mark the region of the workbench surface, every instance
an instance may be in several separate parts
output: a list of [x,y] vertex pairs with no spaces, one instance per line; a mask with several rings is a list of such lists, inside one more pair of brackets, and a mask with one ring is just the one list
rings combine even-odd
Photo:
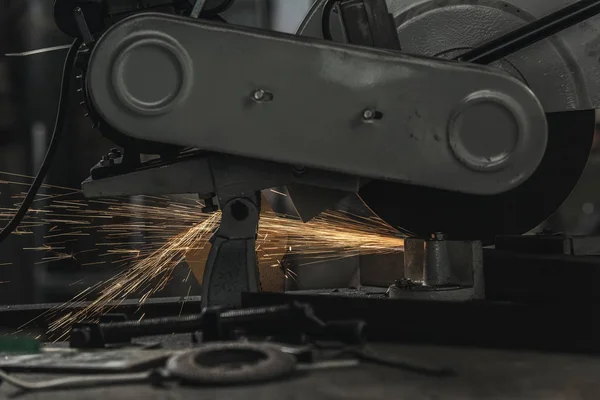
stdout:
[[[539,353],[516,351],[405,345],[372,345],[373,349],[413,362],[436,366],[448,366],[456,370],[458,375],[454,377],[428,377],[405,371],[380,366],[364,364],[358,367],[332,370],[312,371],[283,381],[259,385],[222,388],[203,388],[181,387],[175,384],[169,384],[164,388],[154,388],[149,385],[133,385],[33,393],[24,393],[5,383],[0,388],[0,398],[64,400],[94,398],[102,398],[106,400],[131,399],[176,399],[279,400],[363,399],[372,400],[408,399],[415,400],[491,399],[496,400],[505,399],[509,400],[600,399],[600,356]],[[32,380],[38,377],[19,375]]]

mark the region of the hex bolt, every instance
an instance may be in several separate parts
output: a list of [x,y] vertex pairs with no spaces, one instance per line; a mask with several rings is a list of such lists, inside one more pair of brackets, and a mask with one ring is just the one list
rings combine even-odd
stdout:
[[122,156],[122,154],[120,150],[116,148],[112,148],[108,154],[107,157],[109,159],[116,159]]
[[80,328],[76,328],[71,331],[70,336],[71,345],[77,348],[84,347],[91,342],[91,329],[88,327],[84,327]]
[[366,108],[362,113],[362,117],[365,122],[370,122],[376,120],[381,120],[383,117],[383,113],[375,109],[370,108]]
[[436,233],[432,234],[432,240],[441,241],[445,240],[445,234],[441,232],[434,232]]
[[254,91],[253,95],[253,99],[257,101],[261,101],[263,100],[265,96],[265,92],[263,89],[259,89],[259,90]]
[[274,97],[273,94],[263,89],[257,89],[252,93],[251,98],[255,101],[260,103],[261,102],[267,102],[272,101]]
[[214,203],[214,201],[213,197],[208,197],[204,199],[205,206],[201,209],[202,213],[211,213],[215,212],[219,210],[219,206]]
[[375,111],[371,109],[367,109],[363,111],[363,119],[366,120],[373,120],[375,117]]
[[306,169],[304,166],[298,165],[296,165],[292,167],[293,173],[295,176],[299,176],[304,174],[305,172],[306,174]]

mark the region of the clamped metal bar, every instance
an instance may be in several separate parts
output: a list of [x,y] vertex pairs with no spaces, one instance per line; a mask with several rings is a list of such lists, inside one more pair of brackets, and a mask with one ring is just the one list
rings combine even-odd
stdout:
[[259,277],[256,258],[255,245],[259,219],[261,196],[260,191],[247,195],[218,197],[222,211],[221,224],[212,239],[212,245],[206,265],[203,281],[202,294],[203,307],[222,306],[241,306],[241,294],[245,292],[259,292]]
[[286,337],[299,333],[306,334],[315,339],[338,341],[349,344],[362,344],[366,339],[366,324],[361,320],[322,321],[315,314],[313,308],[309,305],[297,302],[286,304],[263,307],[228,310],[221,308],[207,308],[200,314],[129,321],[115,321],[108,323],[82,322],[74,324],[70,334],[70,347],[75,348],[103,348],[107,345],[128,343],[135,338],[165,334],[202,332],[202,342],[236,340],[238,332],[248,336],[265,336],[282,335]]

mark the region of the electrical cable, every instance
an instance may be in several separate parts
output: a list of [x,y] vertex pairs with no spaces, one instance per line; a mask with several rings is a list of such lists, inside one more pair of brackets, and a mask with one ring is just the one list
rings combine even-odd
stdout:
[[355,349],[348,349],[347,352],[361,360],[370,363],[403,370],[427,376],[436,377],[451,377],[456,376],[456,372],[452,368],[438,367],[433,367],[414,364],[406,361],[377,354],[367,347]]
[[350,355],[361,361],[369,363],[406,371],[426,376],[435,377],[451,377],[456,376],[456,371],[451,368],[420,365],[415,364],[408,361],[397,358],[392,358],[388,356],[383,356],[376,353],[366,345],[360,346],[351,346],[337,345],[321,344],[317,342],[312,342],[313,346],[317,349],[323,351],[336,351],[328,358],[333,359]]
[[233,6],[235,2],[235,0],[225,0],[217,6],[213,6],[213,8],[208,7],[204,7],[206,8],[205,12],[208,16],[212,16],[223,13]]
[[65,61],[62,74],[62,79],[57,111],[53,133],[44,159],[33,182],[26,195],[25,198],[12,218],[0,232],[0,244],[5,241],[18,226],[26,215],[38,192],[47,174],[52,160],[56,154],[58,142],[63,130],[66,115],[67,99],[69,93],[72,73],[75,59],[78,49],[81,43],[81,39],[75,39],[70,48]]

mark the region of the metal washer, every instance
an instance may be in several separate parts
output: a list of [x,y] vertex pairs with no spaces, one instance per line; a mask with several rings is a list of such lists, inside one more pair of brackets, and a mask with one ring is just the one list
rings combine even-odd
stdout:
[[296,370],[296,360],[294,356],[283,352],[276,346],[263,343],[241,342],[217,342],[204,345],[198,348],[173,357],[167,362],[166,369],[173,377],[180,379],[186,383],[201,385],[225,385],[253,383],[279,379],[289,375]]

